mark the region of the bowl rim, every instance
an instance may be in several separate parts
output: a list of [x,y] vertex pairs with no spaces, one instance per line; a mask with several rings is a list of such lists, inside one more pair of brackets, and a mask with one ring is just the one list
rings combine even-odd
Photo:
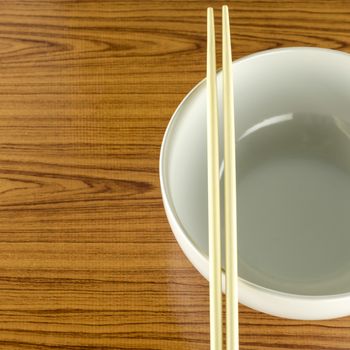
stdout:
[[[181,235],[182,243],[187,245],[192,250],[197,252],[202,260],[208,262],[208,255],[201,250],[189,236],[187,231],[183,226],[178,216],[169,191],[166,178],[165,162],[166,158],[166,149],[169,139],[169,135],[175,123],[176,118],[183,105],[192,97],[193,93],[205,83],[206,78],[203,78],[187,93],[175,110],[166,128],[161,145],[159,159],[159,173],[160,185],[163,203],[166,213],[176,239],[184,252],[187,255],[179,240]],[[251,292],[256,291],[277,298],[278,300],[291,301],[295,302],[299,301],[303,304],[308,303],[311,301],[317,302],[317,307],[321,307],[321,303],[333,301],[338,305],[342,304],[346,301],[350,303],[350,296],[350,292],[336,294],[314,295],[307,295],[285,292],[261,286],[239,276],[239,282],[241,289]],[[268,55],[272,55],[291,52],[302,51],[308,51],[314,53],[337,55],[350,59],[350,54],[333,49],[314,47],[297,46],[297,47],[278,48],[265,50],[253,53],[235,60],[231,63],[235,65]],[[298,315],[304,315],[301,319],[313,319],[317,320],[345,316],[350,314],[350,304],[346,312],[338,312],[328,313],[326,317],[314,316],[309,316],[304,312],[297,312]],[[260,311],[267,312],[277,316],[285,317],[286,312],[281,313],[272,311],[273,312],[266,311],[266,308],[253,306],[251,302],[245,298],[240,294],[240,299],[243,303]],[[182,234],[175,233],[173,225],[175,225],[177,230]],[[289,318],[300,318],[292,316],[296,313],[290,313]],[[323,312],[314,310],[316,315]],[[224,287],[224,271],[222,268],[223,280]],[[217,74],[221,72],[222,69],[218,69]],[[191,262],[193,264],[192,260],[187,256]],[[203,271],[199,271],[204,275]]]

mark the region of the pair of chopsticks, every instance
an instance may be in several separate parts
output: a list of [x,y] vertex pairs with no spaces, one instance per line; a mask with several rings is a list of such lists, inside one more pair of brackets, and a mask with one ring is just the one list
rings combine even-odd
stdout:
[[[208,163],[208,206],[209,228],[209,252],[210,310],[210,350],[222,350],[222,297],[220,211],[219,154],[218,109],[216,78],[216,59],[214,13],[212,8],[208,8],[207,13],[207,141]],[[224,136],[225,206],[225,219],[226,287],[226,350],[239,350],[239,343],[238,294],[237,247],[236,185],[235,142],[232,71],[231,41],[230,36],[229,11],[227,6],[222,6],[222,23],[223,99],[224,127]]]

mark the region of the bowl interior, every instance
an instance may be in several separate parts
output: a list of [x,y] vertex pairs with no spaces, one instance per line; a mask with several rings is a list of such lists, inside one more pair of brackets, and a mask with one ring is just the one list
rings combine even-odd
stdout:
[[[305,295],[331,295],[350,292],[350,127],[350,56],[330,50],[295,48],[287,50],[274,50],[237,61],[233,65],[235,100],[237,155],[239,269],[240,277],[252,283],[271,289],[289,293]],[[208,255],[206,149],[206,86],[202,82],[184,101],[175,114],[168,132],[164,153],[164,181],[169,202],[184,232],[202,254]],[[221,101],[221,72],[218,76],[218,96]],[[220,131],[222,135],[222,114],[220,109]]]

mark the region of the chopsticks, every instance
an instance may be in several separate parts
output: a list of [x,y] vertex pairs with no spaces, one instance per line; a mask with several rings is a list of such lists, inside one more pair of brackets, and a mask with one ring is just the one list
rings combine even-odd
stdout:
[[[212,8],[208,8],[207,15],[207,143],[208,165],[208,217],[209,239],[209,270],[210,292],[210,350],[222,350],[222,307],[221,284],[221,247],[220,214],[219,143],[217,91],[216,82],[216,61],[215,38],[214,13]],[[237,249],[236,184],[235,141],[232,72],[232,64],[231,47],[228,6],[222,6],[222,19],[223,29],[222,33],[223,57],[223,102],[224,124],[224,156],[225,178],[225,228],[226,278],[226,350],[239,350],[238,290]]]
[[207,14],[207,110],[207,146],[208,168],[208,217],[209,239],[209,282],[210,296],[210,346],[211,350],[222,350],[222,299],[221,290],[222,286],[221,281],[221,248],[220,225],[220,201],[219,156],[218,121],[217,89],[216,82],[216,56],[215,39],[214,16],[213,9],[208,7]]
[[239,345],[238,289],[238,277],[237,226],[236,193],[236,168],[235,145],[234,111],[233,96],[232,65],[231,42],[228,6],[223,6],[222,11],[222,39],[223,51],[222,55],[223,65],[223,94],[224,128],[224,138],[225,194],[225,243],[226,265],[226,338],[227,350],[239,350]]

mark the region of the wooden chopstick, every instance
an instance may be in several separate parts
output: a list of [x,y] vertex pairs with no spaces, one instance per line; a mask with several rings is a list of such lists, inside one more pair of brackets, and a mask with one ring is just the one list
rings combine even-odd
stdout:
[[220,195],[219,172],[219,150],[218,127],[218,111],[217,98],[216,75],[216,56],[215,39],[214,16],[212,8],[208,8],[207,13],[207,145],[208,167],[208,218],[209,240],[209,267],[210,301],[210,346],[211,350],[222,350],[222,296],[221,273],[221,248],[220,225]]
[[224,149],[225,197],[225,242],[226,264],[226,337],[226,350],[239,350],[239,331],[238,300],[237,241],[236,184],[235,137],[232,70],[231,38],[230,34],[229,11],[227,6],[222,6],[222,51],[223,73],[223,102],[224,124]]
[[[222,16],[223,88],[224,138],[225,192],[225,209],[226,295],[226,350],[239,350],[238,289],[237,223],[236,196],[236,170],[235,147],[234,109],[233,100],[232,63],[229,15],[228,6],[222,6]],[[219,142],[217,89],[216,82],[216,58],[214,16],[213,8],[208,8],[207,15],[207,143],[208,165],[208,201],[209,255],[210,305],[210,350],[222,350],[222,309],[221,274],[221,244],[220,221]]]

